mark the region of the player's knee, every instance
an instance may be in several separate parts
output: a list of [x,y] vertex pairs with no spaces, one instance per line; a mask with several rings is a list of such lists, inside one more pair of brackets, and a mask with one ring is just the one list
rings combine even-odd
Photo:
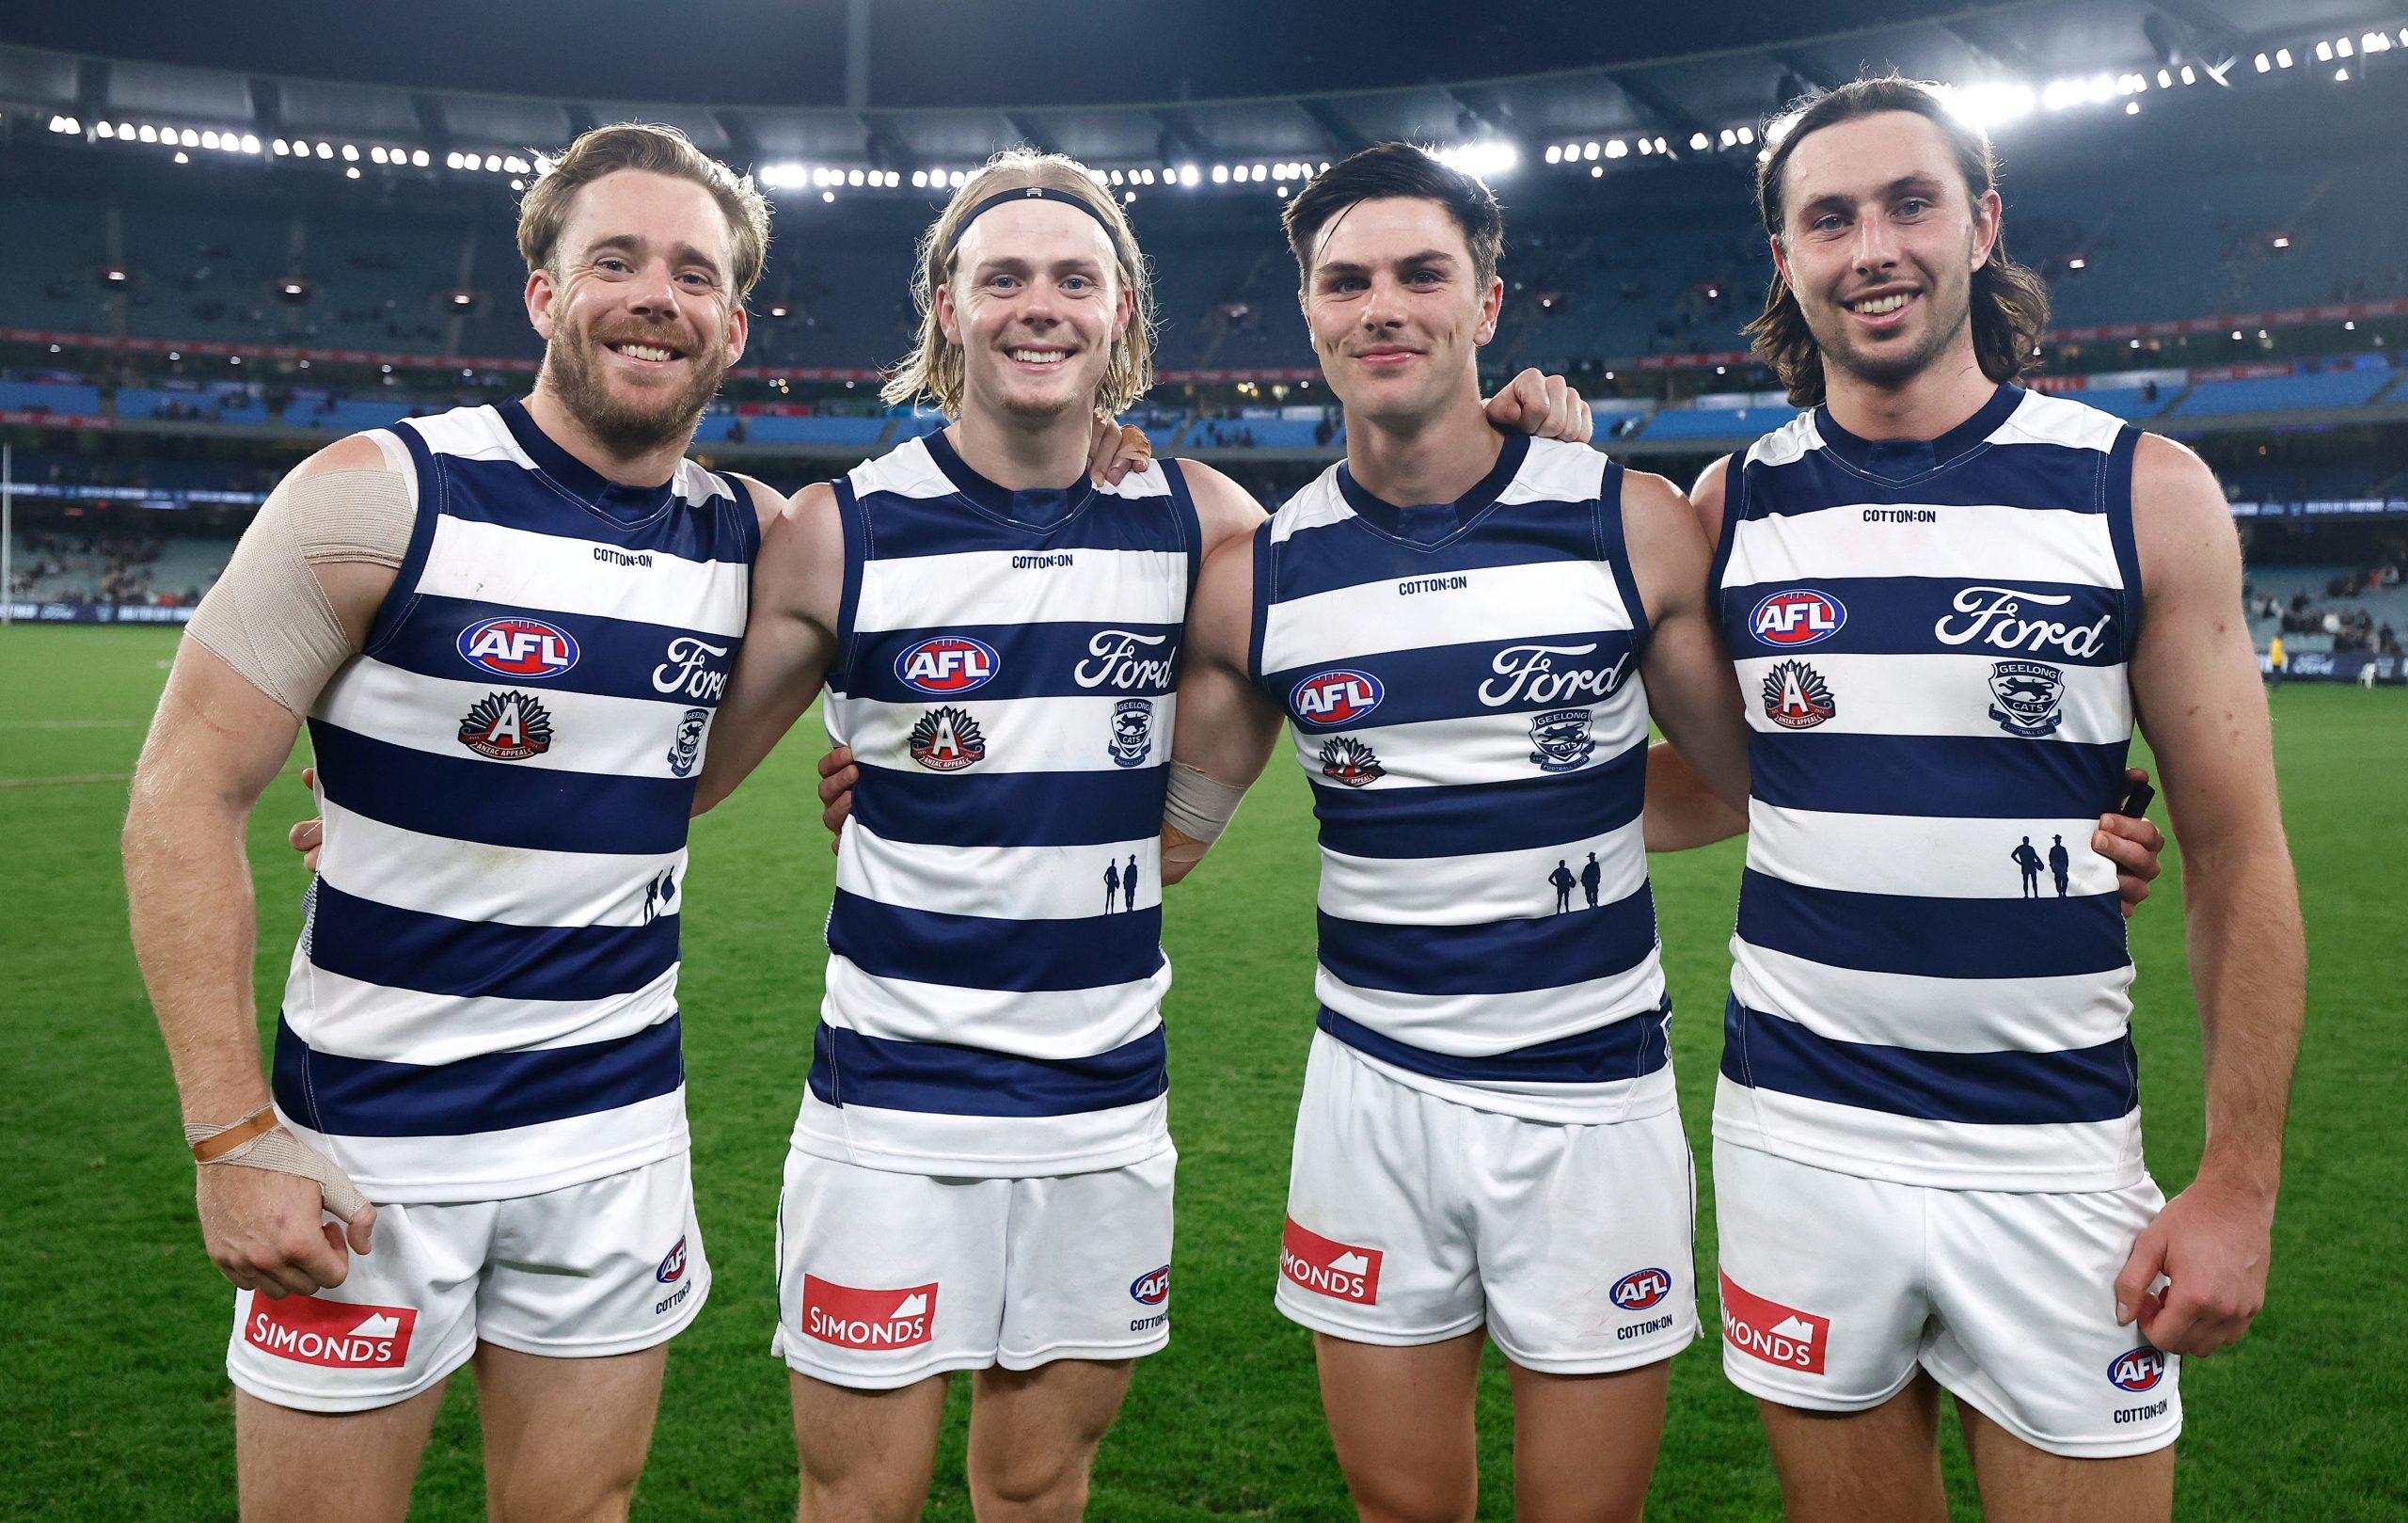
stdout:
[[640,1446],[632,1454],[594,1455],[572,1468],[551,1464],[488,1480],[489,1523],[626,1523],[642,1464],[643,1452]]
[[1476,1490],[1456,1478],[1393,1472],[1368,1478],[1369,1483],[1350,1483],[1361,1523],[1470,1523],[1476,1510]]
[[970,1479],[980,1517],[1009,1519],[1079,1518],[1085,1513],[1095,1446],[1075,1443],[1057,1446],[1025,1445],[1005,1454],[981,1454]]

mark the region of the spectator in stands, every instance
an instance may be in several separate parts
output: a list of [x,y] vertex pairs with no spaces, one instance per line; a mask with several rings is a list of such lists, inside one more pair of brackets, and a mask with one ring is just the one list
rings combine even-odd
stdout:
[[2278,690],[2282,683],[2286,655],[2282,635],[2278,632],[2271,639],[2269,650],[2268,686],[2270,690]]

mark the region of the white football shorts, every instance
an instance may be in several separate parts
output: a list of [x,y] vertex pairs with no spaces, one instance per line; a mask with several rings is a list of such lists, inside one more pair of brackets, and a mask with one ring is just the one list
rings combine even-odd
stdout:
[[2059,1456],[2093,1458],[2144,1453],[2173,1443],[2181,1427],[2178,1358],[2149,1347],[2135,1326],[2115,1324],[2114,1286],[2137,1236],[2164,1203],[2149,1179],[2120,1189],[2073,1193],[2013,1193],[1942,1189],[1864,1179],[1718,1140],[1714,1151],[1725,1371],[1732,1382],[1759,1398],[1814,1411],[1856,1411],[1882,1404],[1927,1369],[1940,1385],[2027,1443]]
[[547,1193],[492,1202],[421,1204],[379,1202],[371,1253],[352,1256],[345,1282],[313,1296],[275,1299],[238,1290],[227,1368],[234,1385],[269,1404],[309,1411],[350,1412],[393,1404],[428,1389],[469,1361],[480,1341],[530,1355],[577,1359],[638,1352],[667,1341],[691,1322],[708,1295],[711,1278],[693,1206],[688,1154],[682,1152],[642,1166]]
[[940,1178],[885,1170],[789,1150],[778,1218],[779,1326],[770,1347],[800,1373],[854,1390],[892,1389],[945,1371],[984,1368],[1030,1369],[1059,1359],[1120,1360],[1157,1352],[1167,1343],[1175,1149],[1122,1167],[1066,1176],[991,1179]]
[[1411,1346],[1440,1341],[1481,1327],[1513,1363],[1546,1373],[1606,1373],[1668,1359],[1700,1336],[1693,1254],[1695,1196],[1691,1158],[1676,1111],[1627,1121],[1581,1125],[1531,1120],[1453,1103],[1391,1079],[1325,1032],[1315,1035],[1298,1119],[1275,1302],[1288,1318],[1330,1336],[1370,1344]]

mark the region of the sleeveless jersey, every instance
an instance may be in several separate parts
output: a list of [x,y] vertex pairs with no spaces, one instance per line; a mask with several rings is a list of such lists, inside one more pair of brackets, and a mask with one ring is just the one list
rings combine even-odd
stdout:
[[340,670],[309,715],[325,843],[277,1032],[273,1082],[278,1110],[378,1200],[462,1201],[536,1194],[672,1157],[687,1146],[676,986],[688,818],[705,737],[744,627],[759,522],[747,496],[689,461],[660,488],[614,486],[546,437],[516,401],[409,420],[372,436],[412,481],[417,518],[407,552],[359,655]]
[[1400,1082],[1465,1104],[1542,1120],[1591,1123],[1652,1115],[1674,1103],[1665,1037],[1669,1015],[1640,825],[1649,719],[1639,668],[1648,630],[1622,538],[1622,468],[1584,446],[1510,436],[1491,474],[1457,503],[1398,508],[1370,496],[1339,463],[1293,497],[1257,532],[1249,674],[1289,718],[1297,758],[1312,785],[1321,849],[1316,985],[1319,1027]]
[[939,432],[863,465],[835,484],[847,550],[837,655],[827,683],[827,728],[860,766],[827,927],[828,983],[793,1145],[806,1153],[905,1172],[990,1178],[1118,1168],[1166,1148],[1166,1047],[1159,1010],[1171,973],[1160,946],[1159,837],[1185,615],[1200,551],[1199,525],[1175,462],[1152,466],[1116,487],[1013,492],[975,475]]
[[2065,1192],[2122,1187],[2142,1176],[2136,1064],[2129,1031],[2131,968],[2113,864],[2089,848],[2098,816],[2119,800],[2133,712],[2127,674],[2142,604],[2130,516],[2134,430],[2080,404],[2004,386],[1972,419],[1936,440],[1869,442],[1846,434],[1819,408],[1758,441],[1730,476],[1715,579],[1718,615],[1749,706],[1752,798],[1715,1126],[1718,1138],[1844,1172],[1944,1188]]

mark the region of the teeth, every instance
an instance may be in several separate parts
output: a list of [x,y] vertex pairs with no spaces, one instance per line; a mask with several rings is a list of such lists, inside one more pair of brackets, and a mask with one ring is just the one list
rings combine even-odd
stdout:
[[646,360],[665,362],[673,357],[671,351],[651,346],[632,343],[624,343],[618,346],[620,352],[631,357]]
[[1060,352],[1027,349],[1016,349],[1007,352],[1009,357],[1018,361],[1034,364],[1049,364],[1058,362],[1069,357]]
[[1896,310],[1906,305],[1909,298],[1909,293],[1898,293],[1861,302],[1855,305],[1854,309],[1864,315],[1878,315]]

